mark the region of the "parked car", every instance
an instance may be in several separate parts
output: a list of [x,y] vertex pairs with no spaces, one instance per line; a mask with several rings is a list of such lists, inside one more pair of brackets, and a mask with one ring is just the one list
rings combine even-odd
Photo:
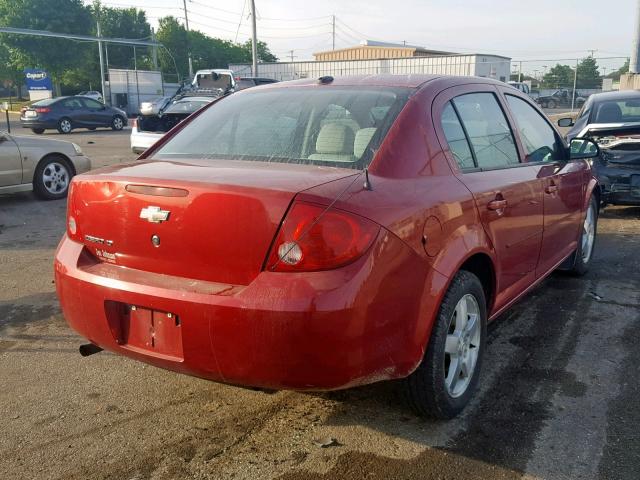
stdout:
[[77,96],[82,96],[91,98],[98,101],[102,103],[104,103],[103,97],[101,93],[97,91],[84,91],[79,93],[78,92]]
[[21,115],[20,119],[22,127],[29,128],[36,134],[42,134],[47,129],[56,129],[63,134],[67,134],[77,128],[87,128],[94,131],[97,127],[106,127],[121,131],[128,122],[126,112],[118,108],[107,106],[93,99],[86,97],[72,96],[41,100],[21,109]]
[[277,83],[277,80],[269,78],[261,77],[236,77],[236,84],[235,91],[237,91],[252,87],[266,84]]
[[[116,165],[74,178],[69,196],[68,227],[55,256],[56,288],[69,326],[93,343],[81,347],[84,355],[102,348],[168,369],[226,383],[273,389],[320,390],[340,389],[402,377],[411,405],[420,413],[448,419],[462,410],[476,390],[486,346],[486,325],[558,267],[585,274],[593,256],[600,192],[586,159],[598,149],[590,140],[574,140],[573,154],[555,128],[527,96],[501,82],[481,78],[371,75],[283,82],[226,96],[193,114],[134,162]],[[580,144],[594,149],[578,153]]]
[[83,153],[80,147],[74,143],[31,136],[19,136],[11,135],[5,132],[0,132],[0,194],[23,192],[33,190],[41,199],[60,199],[67,195],[69,185],[73,176],[88,171],[91,167],[91,162]]
[[208,97],[193,97],[187,96],[176,100],[157,115],[140,115],[132,123],[132,129],[130,139],[131,150],[136,153],[140,153],[144,151],[152,145],[158,140],[163,137],[165,133],[199,109],[213,101],[216,97],[212,96]]
[[544,108],[554,109],[560,107],[571,107],[573,102],[573,106],[580,107],[586,102],[586,98],[577,92],[576,93],[575,101],[573,98],[573,90],[559,89],[551,95],[539,96],[534,100]]
[[530,89],[529,84],[523,82],[509,81],[508,84],[514,88],[515,88],[523,93],[529,95],[529,97],[531,93]]
[[173,97],[171,96],[162,96],[150,101],[140,102],[140,115],[157,115],[169,104]]
[[590,138],[600,146],[600,155],[593,159],[593,169],[602,189],[602,204],[625,205],[640,205],[640,91],[619,91],[602,93],[591,95],[579,113],[575,121],[571,117],[558,120],[559,126],[572,127],[566,137],[570,140],[576,138]]

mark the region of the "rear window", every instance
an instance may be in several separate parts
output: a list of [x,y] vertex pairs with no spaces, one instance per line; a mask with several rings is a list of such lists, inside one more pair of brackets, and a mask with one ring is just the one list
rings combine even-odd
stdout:
[[200,115],[155,153],[154,158],[174,161],[181,159],[217,159],[248,160],[337,166],[351,168],[361,168],[370,162],[373,152],[379,145],[412,92],[406,88],[303,87],[251,91],[232,95],[221,100]]
[[631,122],[640,122],[640,97],[634,97],[636,98],[621,99],[614,101],[607,101],[597,104],[595,123],[608,123]]
[[49,99],[45,99],[37,101],[32,103],[31,106],[36,107],[48,106],[54,103],[60,99],[55,98],[51,98]]
[[207,101],[180,101],[175,103],[171,105],[166,109],[164,113],[192,113],[211,102]]

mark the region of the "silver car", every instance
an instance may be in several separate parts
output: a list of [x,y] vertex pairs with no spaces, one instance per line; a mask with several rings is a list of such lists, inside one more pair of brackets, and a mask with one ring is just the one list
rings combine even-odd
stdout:
[[28,136],[16,136],[0,131],[0,194],[21,192],[33,190],[40,198],[50,200],[64,198],[67,194],[72,176],[91,170],[91,160],[85,156],[79,146],[74,143],[64,141]]

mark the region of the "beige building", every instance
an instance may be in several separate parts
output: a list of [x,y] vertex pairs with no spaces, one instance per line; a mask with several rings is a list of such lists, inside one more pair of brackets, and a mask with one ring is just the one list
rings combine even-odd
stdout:
[[451,52],[432,50],[416,46],[364,40],[358,45],[342,49],[313,53],[316,61],[364,60],[371,60],[393,58],[424,57],[435,57],[439,56],[452,55]]

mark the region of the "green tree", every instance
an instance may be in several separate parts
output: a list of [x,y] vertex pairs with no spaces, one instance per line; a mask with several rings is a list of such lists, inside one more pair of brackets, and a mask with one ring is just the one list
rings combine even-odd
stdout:
[[572,88],[574,80],[574,69],[567,65],[557,64],[548,71],[544,76],[542,82],[543,88]]
[[[258,40],[257,44],[258,62],[277,62],[278,58],[270,51],[266,43]],[[249,56],[248,61],[252,61],[252,44],[251,40],[247,40],[243,46],[248,52]]]
[[[83,4],[81,0],[0,0],[0,24],[7,26],[40,30],[47,30],[59,33],[91,34],[92,19],[90,9]],[[14,63],[18,63],[24,66],[45,68],[51,75],[58,86],[64,72],[79,67],[84,59],[84,55],[78,55],[79,44],[66,39],[6,34],[2,36],[2,41],[9,50]]]
[[606,78],[610,78],[616,80],[620,80],[621,75],[625,74],[629,72],[630,61],[631,60],[627,58],[625,62],[622,67],[621,67],[617,70],[608,74]]
[[577,67],[577,88],[587,89],[598,88],[601,86],[600,74],[596,60],[592,57],[587,57],[580,61]]

